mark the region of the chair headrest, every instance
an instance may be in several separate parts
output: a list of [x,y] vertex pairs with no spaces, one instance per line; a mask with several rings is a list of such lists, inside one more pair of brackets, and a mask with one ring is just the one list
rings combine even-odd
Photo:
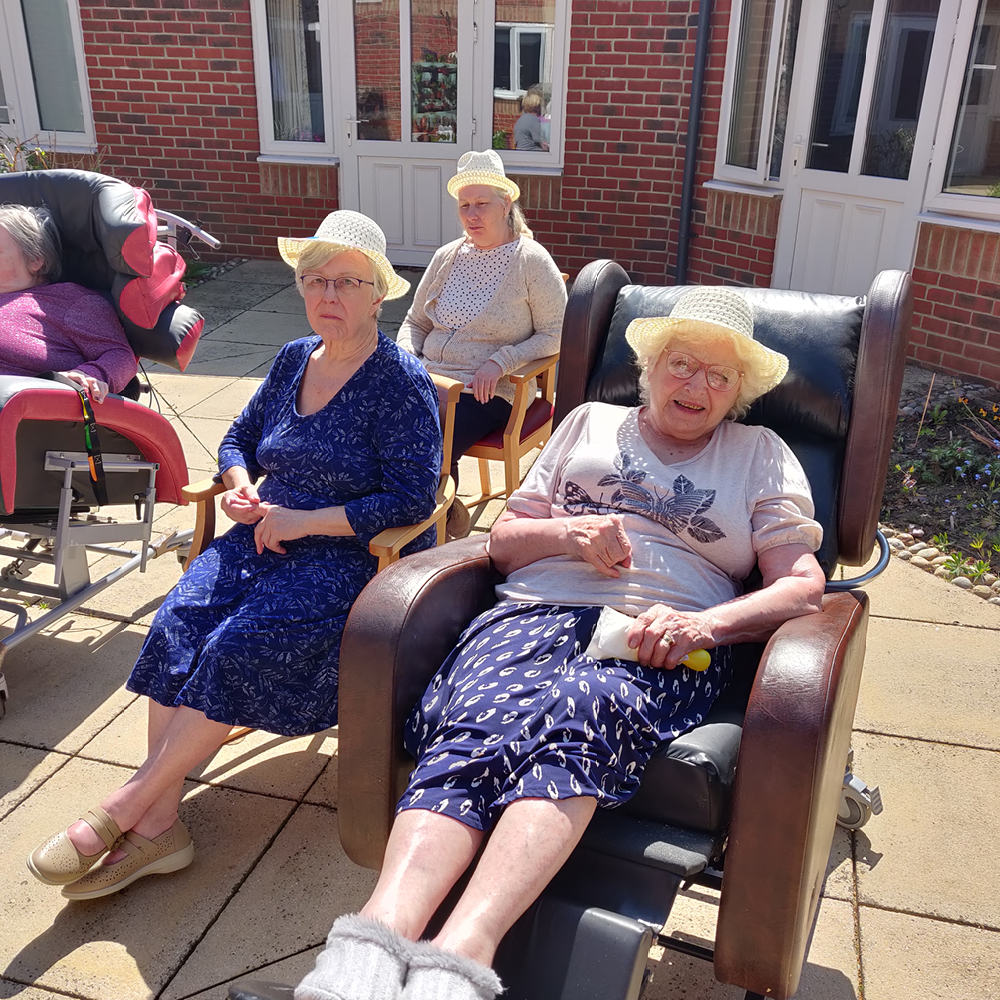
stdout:
[[[754,338],[789,357],[789,372],[780,385],[755,402],[743,421],[766,426],[780,435],[800,460],[812,485],[817,517],[824,529],[824,543],[817,556],[828,574],[837,561],[837,499],[851,410],[854,373],[856,369],[865,301],[863,297],[848,297],[757,288],[737,289],[754,311]],[[638,368],[623,334],[634,318],[669,315],[675,302],[691,286],[655,287],[628,285],[620,289],[608,333],[587,386],[586,399],[630,406],[639,405]]]

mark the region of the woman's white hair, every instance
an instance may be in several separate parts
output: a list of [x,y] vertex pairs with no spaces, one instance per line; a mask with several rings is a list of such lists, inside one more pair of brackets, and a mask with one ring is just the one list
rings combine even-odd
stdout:
[[[22,256],[25,264],[40,284],[56,282],[61,274],[61,243],[57,229],[51,215],[47,209],[13,204],[0,205],[0,225],[12,239]],[[31,267],[35,261],[41,261],[40,267]]]
[[[353,251],[355,248],[325,242],[318,240],[307,245],[299,254],[295,267],[296,282],[300,295],[305,296],[300,279],[303,274],[314,272],[345,252]],[[388,290],[388,283],[383,273],[371,261],[367,261],[371,274],[371,279],[374,284],[374,298],[383,299]]]
[[738,336],[728,333],[724,327],[701,323],[684,323],[643,334],[632,344],[640,371],[639,382],[641,402],[648,404],[650,387],[648,372],[662,356],[671,349],[674,343],[680,339],[689,344],[694,339],[719,340],[728,342],[736,355],[742,376],[733,405],[727,415],[727,419],[739,419],[749,410],[751,403],[769,389],[769,383],[757,377],[757,364]]

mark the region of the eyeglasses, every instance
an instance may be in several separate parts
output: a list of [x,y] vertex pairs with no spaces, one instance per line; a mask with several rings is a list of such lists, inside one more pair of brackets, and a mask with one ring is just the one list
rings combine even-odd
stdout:
[[321,296],[326,293],[328,286],[332,284],[338,296],[349,295],[355,293],[365,284],[374,286],[374,282],[347,276],[342,276],[330,279],[318,274],[305,274],[300,277],[301,284],[306,295],[313,296]]
[[696,359],[684,353],[672,351],[666,355],[666,364],[668,372],[674,377],[684,380],[690,379],[702,369],[706,370],[706,383],[713,389],[720,392],[729,391],[736,387],[743,373],[732,367],[721,365],[703,365]]

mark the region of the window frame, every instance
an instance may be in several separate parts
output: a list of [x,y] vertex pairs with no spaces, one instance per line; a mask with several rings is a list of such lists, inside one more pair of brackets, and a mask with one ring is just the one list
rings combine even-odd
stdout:
[[82,131],[44,130],[41,126],[27,37],[19,0],[0,0],[0,67],[6,66],[9,71],[2,78],[9,116],[14,118],[13,122],[0,125],[9,136],[20,141],[37,139],[39,146],[47,151],[73,153],[95,153],[97,145],[79,5],[71,0],[65,0],[69,19],[84,127]]
[[[979,0],[964,0],[955,25],[952,46],[952,59],[942,98],[927,183],[924,210],[945,215],[994,220],[1000,220],[1000,199],[986,196],[953,194],[944,191],[943,187],[956,129],[965,82],[965,73],[975,33],[975,27],[980,5]],[[956,62],[962,67],[959,72],[954,69]],[[956,60],[956,52],[961,54],[961,58]]]
[[749,0],[733,0],[730,16],[714,173],[714,178],[720,181],[762,187],[777,187],[781,181],[769,177],[774,128],[774,119],[784,32],[789,0],[776,0],[768,45],[769,49],[765,81],[764,107],[761,118],[756,169],[727,164],[730,130],[733,119],[737,64],[744,13]]
[[[520,36],[524,34],[538,34],[542,37],[539,62],[544,67],[548,50],[552,47],[555,27],[544,24],[531,24],[520,22],[500,22],[493,25],[494,32],[499,28],[510,28],[512,33],[511,38],[517,40],[517,45],[510,45],[511,65],[511,80],[513,85],[516,76],[517,87],[512,86],[509,90],[497,90],[494,85],[493,96],[509,100],[518,99],[526,93],[528,88],[521,86],[520,73],[520,60],[516,57],[515,52],[520,53]],[[494,62],[494,77],[496,67]]]
[[301,142],[275,139],[269,42],[265,0],[251,0],[251,26],[259,129],[260,159],[265,162],[336,163],[335,133],[333,107],[333,91],[337,84],[335,76],[331,71],[333,48],[332,22],[335,14],[331,0],[318,0],[319,17],[320,67],[322,78],[322,89],[325,137],[324,142]]
[[[565,108],[568,86],[569,41],[571,22],[571,0],[555,0],[554,22],[550,33],[552,78],[550,137],[549,151],[534,151],[507,149],[497,150],[504,162],[507,172],[525,174],[560,174],[564,168]],[[492,146],[494,90],[494,59],[495,47],[493,31],[496,25],[496,0],[476,0],[474,7],[474,21],[476,28],[476,44],[482,49],[474,85],[475,100],[473,108],[474,121],[473,148],[482,149]],[[499,26],[521,25],[528,27],[526,22],[501,21]],[[508,99],[521,97],[522,91]]]

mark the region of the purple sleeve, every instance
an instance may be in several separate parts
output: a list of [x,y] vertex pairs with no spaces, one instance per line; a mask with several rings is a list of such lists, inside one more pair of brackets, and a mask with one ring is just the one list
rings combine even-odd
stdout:
[[107,383],[113,392],[120,392],[137,373],[137,362],[113,307],[99,295],[91,293],[85,295],[66,312],[65,321],[82,356],[87,360],[75,366],[76,370]]

